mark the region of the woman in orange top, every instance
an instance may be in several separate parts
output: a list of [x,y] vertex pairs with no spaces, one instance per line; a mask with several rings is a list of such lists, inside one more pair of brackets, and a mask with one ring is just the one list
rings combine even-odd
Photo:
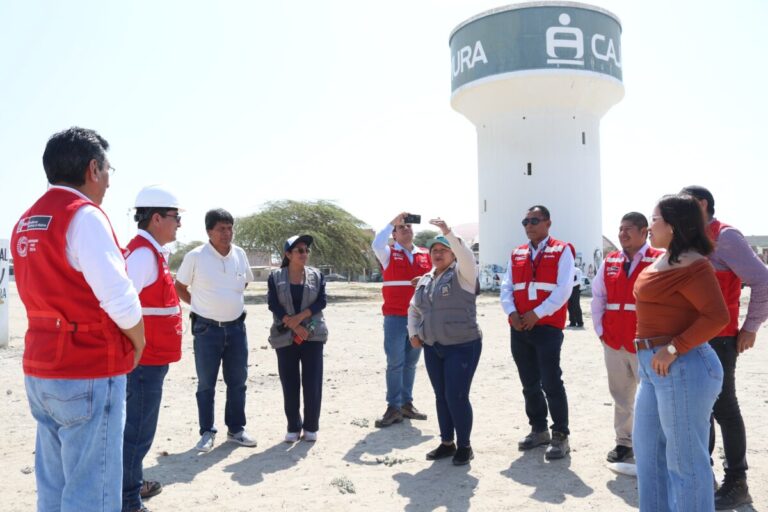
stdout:
[[654,247],[668,250],[666,254],[644,270],[637,279],[634,290],[637,311],[637,348],[640,382],[636,398],[633,435],[637,465],[640,511],[714,511],[713,479],[708,452],[709,420],[714,402],[721,389],[724,372],[717,356],[706,341],[714,336],[728,323],[729,315],[712,267],[706,256],[714,249],[707,235],[698,204],[690,195],[665,196],[655,208],[651,219],[650,240]]

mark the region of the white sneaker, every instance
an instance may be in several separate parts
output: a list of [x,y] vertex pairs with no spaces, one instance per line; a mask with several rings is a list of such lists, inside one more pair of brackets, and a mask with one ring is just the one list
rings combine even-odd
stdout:
[[207,431],[202,434],[202,436],[197,444],[196,443],[195,449],[200,452],[206,453],[211,451],[213,449],[215,437],[215,433]]
[[229,432],[227,434],[227,441],[236,443],[242,446],[251,447],[257,447],[257,442],[255,439],[248,435],[246,431],[243,430],[237,434],[233,434]]
[[308,442],[315,442],[317,439],[317,432],[304,431],[304,440]]
[[294,443],[298,442],[300,436],[300,432],[287,432],[284,439],[286,443]]

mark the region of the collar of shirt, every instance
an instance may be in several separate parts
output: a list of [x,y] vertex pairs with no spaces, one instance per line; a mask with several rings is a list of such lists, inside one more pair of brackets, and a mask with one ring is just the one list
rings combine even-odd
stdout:
[[550,237],[548,236],[547,236],[539,243],[537,247],[534,247],[532,242],[529,241],[529,247],[531,251],[531,256],[534,260],[540,250],[545,247]]
[[214,255],[223,260],[228,258],[233,254],[234,244],[230,244],[230,251],[225,255],[221,255],[219,252],[212,244],[209,239],[209,241],[205,244],[207,246],[208,250],[214,254]]
[[395,242],[393,246],[395,249],[403,251],[407,254],[412,254],[429,252],[424,248],[419,247],[415,245],[414,246],[413,251],[410,251],[406,248],[397,242]]
[[81,198],[91,202],[93,202],[93,201],[81,192],[71,187],[59,185],[49,185],[49,189],[60,189],[68,191],[72,193],[73,193]]
[[164,256],[166,260],[167,260],[171,252],[164,246],[160,246],[154,238],[150,233],[142,229],[138,229],[138,235],[141,236],[150,242],[155,248],[159,252]]

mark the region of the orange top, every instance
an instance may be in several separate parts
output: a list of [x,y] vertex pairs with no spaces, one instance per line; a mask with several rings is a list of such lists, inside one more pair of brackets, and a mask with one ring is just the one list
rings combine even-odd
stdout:
[[729,320],[729,314],[711,264],[707,259],[702,259],[684,267],[663,271],[655,271],[650,266],[639,275],[634,287],[634,293],[636,300],[637,326],[636,337],[641,339],[663,336],[673,336],[673,343],[680,355],[716,336]]

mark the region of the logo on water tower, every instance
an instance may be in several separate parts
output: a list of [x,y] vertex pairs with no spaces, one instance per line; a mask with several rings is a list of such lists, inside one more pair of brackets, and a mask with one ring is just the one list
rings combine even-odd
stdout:
[[[584,56],[585,52],[583,31],[575,27],[570,27],[571,17],[566,13],[561,13],[558,19],[561,26],[553,26],[548,28],[546,32],[546,42],[547,64],[557,64],[585,66]],[[607,38],[604,34],[595,33],[591,39],[591,47],[592,55],[597,59],[607,62],[612,60],[617,67],[621,67],[616,51],[614,42],[612,38]]]

